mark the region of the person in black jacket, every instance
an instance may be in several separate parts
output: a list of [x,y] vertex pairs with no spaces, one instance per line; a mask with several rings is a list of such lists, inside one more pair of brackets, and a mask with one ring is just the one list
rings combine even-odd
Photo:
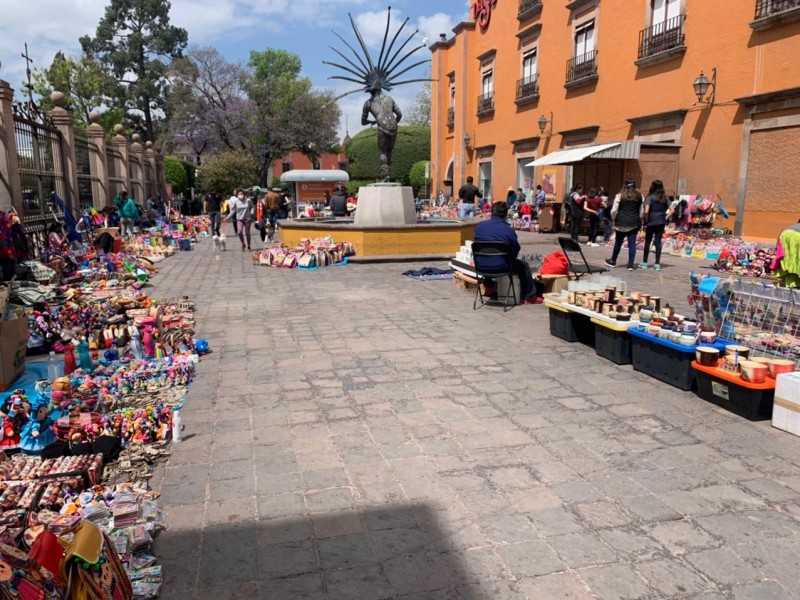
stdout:
[[468,176],[464,185],[459,189],[458,196],[460,200],[459,218],[474,217],[475,203],[475,198],[483,198],[483,195],[479,189],[473,183],[473,176]]
[[347,199],[345,190],[342,188],[338,188],[330,201],[330,206],[333,216],[338,217],[343,217],[347,215]]

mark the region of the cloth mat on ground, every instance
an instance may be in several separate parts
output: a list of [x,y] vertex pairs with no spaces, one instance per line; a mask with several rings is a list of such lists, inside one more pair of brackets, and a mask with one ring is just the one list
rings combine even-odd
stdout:
[[454,271],[451,269],[441,269],[430,267],[424,267],[419,270],[408,270],[402,274],[413,279],[424,281],[435,280],[441,280],[452,279],[454,275]]

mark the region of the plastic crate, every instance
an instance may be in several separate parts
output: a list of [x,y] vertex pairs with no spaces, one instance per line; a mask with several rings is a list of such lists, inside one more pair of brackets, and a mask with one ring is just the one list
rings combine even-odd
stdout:
[[632,348],[631,337],[628,332],[628,328],[622,328],[616,329],[606,324],[593,320],[595,336],[595,350],[598,355],[611,361],[617,364],[624,365],[631,364],[632,360]]
[[696,370],[697,392],[699,397],[738,415],[752,421],[771,419],[775,392],[775,380],[768,379],[764,384],[752,384],[743,381],[737,375],[702,366],[694,362],[692,367]]
[[571,313],[565,310],[549,306],[550,326],[550,331],[551,335],[568,342],[578,342],[579,339],[574,327]]

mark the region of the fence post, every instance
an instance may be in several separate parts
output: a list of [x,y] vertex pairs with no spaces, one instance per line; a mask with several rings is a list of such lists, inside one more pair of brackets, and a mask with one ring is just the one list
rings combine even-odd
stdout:
[[[148,140],[145,144],[144,160],[150,168],[149,171],[149,179],[145,177],[146,180],[144,184],[146,191],[150,191],[156,196],[160,190],[158,183],[158,178],[156,160],[156,154],[153,146],[153,142]],[[145,168],[145,172],[147,175],[148,171]]]
[[120,160],[114,158],[114,160],[118,160],[119,164],[117,166],[116,172],[123,183],[124,189],[130,196],[131,192],[130,187],[128,155],[128,141],[123,134],[124,128],[120,123],[113,127],[116,134],[111,140],[111,144],[114,148],[121,156]]
[[89,115],[90,124],[86,127],[86,138],[90,145],[90,169],[95,180],[93,194],[95,208],[100,209],[111,205],[111,195],[110,191],[105,130],[99,123],[102,114],[92,110]]
[[135,178],[129,176],[132,186],[136,185],[138,189],[133,189],[129,190],[130,196],[135,198],[140,204],[144,206],[146,197],[145,193],[145,189],[143,185],[144,174],[143,153],[144,149],[141,143],[141,136],[136,133],[132,135],[132,142],[129,149],[129,160],[132,160],[137,166],[137,172]]
[[0,79],[0,210],[6,211],[13,207],[21,214],[22,210],[22,187],[19,169],[19,162],[16,144],[14,120],[12,107],[14,91],[6,81]]
[[73,117],[71,111],[64,108],[66,101],[65,95],[61,92],[53,91],[50,98],[55,107],[48,113],[54,125],[61,135],[61,151],[63,163],[65,198],[63,198],[65,205],[77,212],[81,210],[78,189],[78,181],[76,147]]

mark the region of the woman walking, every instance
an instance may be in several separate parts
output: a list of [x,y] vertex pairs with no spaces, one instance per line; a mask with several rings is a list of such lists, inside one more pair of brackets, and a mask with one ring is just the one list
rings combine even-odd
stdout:
[[629,271],[633,271],[635,266],[636,240],[638,232],[642,225],[641,212],[644,200],[641,193],[636,190],[634,179],[627,179],[622,190],[615,198],[611,212],[611,218],[614,224],[616,235],[612,257],[604,262],[611,267],[616,267],[616,262],[623,244],[627,238],[628,244],[628,260],[627,267]]
[[662,239],[666,223],[669,217],[669,204],[667,200],[662,180],[656,180],[651,183],[648,195],[644,203],[644,216],[643,220],[645,227],[645,241],[643,255],[643,261],[639,266],[643,269],[648,269],[648,260],[651,242],[655,244],[655,262],[653,269],[657,271],[661,269],[660,261],[662,249]]
[[599,247],[596,241],[599,231],[599,227],[601,220],[601,213],[603,210],[603,200],[596,188],[590,188],[586,199],[584,203],[585,204],[584,211],[588,213],[590,222],[590,228],[587,246],[594,247]]
[[242,252],[251,249],[251,232],[250,228],[252,223],[254,206],[252,201],[248,198],[246,200],[243,190],[239,189],[236,194],[229,203],[229,214],[227,219],[234,219],[238,224],[238,229],[237,233],[242,245]]
[[579,242],[579,234],[584,218],[584,211],[585,197],[583,194],[583,184],[577,183],[571,196],[571,229],[571,237],[575,242]]

